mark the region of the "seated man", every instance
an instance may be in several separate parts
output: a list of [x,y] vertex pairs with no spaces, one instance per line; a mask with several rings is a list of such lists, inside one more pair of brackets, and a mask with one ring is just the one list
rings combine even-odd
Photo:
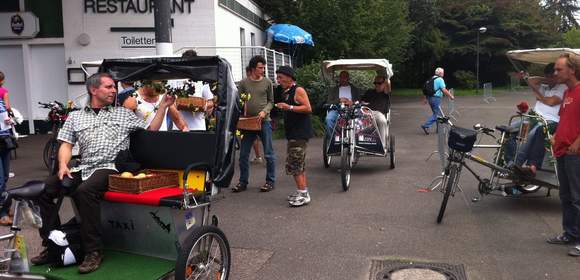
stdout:
[[[355,102],[359,100],[359,96],[360,90],[353,85],[349,81],[349,73],[346,71],[341,71],[339,75],[339,82],[338,86],[333,87],[328,91],[327,96],[327,104],[334,104],[343,103],[349,106]],[[334,110],[329,110],[325,120],[327,137],[329,138],[332,136],[334,127],[338,117],[338,112]]]
[[[531,77],[526,80],[535,94],[537,101],[534,108],[535,112],[547,121],[549,130],[552,134],[555,130],[559,121],[559,111],[563,96],[567,88],[566,84],[558,84],[554,78],[554,62],[546,66],[544,70],[544,77]],[[545,135],[542,123],[537,122],[533,127],[530,127],[526,141],[519,150],[515,161],[516,166],[521,166],[527,162],[527,165],[522,170],[535,176],[537,169],[541,167],[545,154]]]
[[377,75],[374,79],[374,89],[370,89],[362,96],[361,101],[368,103],[368,107],[373,111],[373,117],[375,120],[383,146],[386,150],[387,142],[386,144],[387,136],[387,122],[386,115],[390,108],[390,98],[391,88],[390,81],[386,77],[381,75]]
[[[98,269],[103,257],[101,236],[102,230],[100,222],[100,202],[108,187],[108,175],[117,173],[114,162],[117,154],[121,151],[129,148],[129,133],[146,127],[144,120],[137,117],[133,112],[122,106],[113,107],[116,93],[115,83],[110,75],[106,73],[98,73],[89,77],[86,82],[86,87],[89,94],[89,103],[82,109],[71,113],[57,136],[61,143],[58,155],[59,169],[58,174],[50,177],[45,182],[45,190],[37,199],[43,224],[39,231],[45,248],[48,244],[48,236],[51,231],[59,228],[60,224],[57,205],[54,200],[66,194],[68,190],[78,209],[81,220],[80,230],[85,259],[79,267],[79,273],[88,273]],[[165,96],[159,104],[158,112],[147,129],[158,130],[161,126],[166,111],[175,101],[174,96]],[[78,143],[80,147],[81,164],[77,167],[69,169],[69,164],[74,143]],[[46,247],[38,256],[31,259],[32,264],[37,265],[45,264],[50,261],[48,251]]]

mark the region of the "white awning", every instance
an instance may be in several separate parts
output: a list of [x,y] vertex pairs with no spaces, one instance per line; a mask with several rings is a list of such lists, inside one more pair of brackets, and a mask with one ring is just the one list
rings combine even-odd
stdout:
[[323,61],[322,66],[322,73],[325,79],[329,80],[333,77],[333,73],[336,71],[363,70],[374,70],[385,75],[390,79],[393,75],[392,64],[388,60],[384,59],[341,59],[337,60],[331,60]]
[[580,49],[560,48],[551,48],[543,49],[537,48],[539,49],[519,50],[507,51],[507,56],[511,59],[533,63],[542,64],[547,64],[555,62],[558,57],[563,54],[567,53],[571,55],[575,56],[580,60]]

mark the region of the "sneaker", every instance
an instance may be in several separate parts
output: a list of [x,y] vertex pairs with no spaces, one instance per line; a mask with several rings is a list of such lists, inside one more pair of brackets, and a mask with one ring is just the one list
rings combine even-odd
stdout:
[[569,248],[568,255],[576,257],[580,257],[580,244],[576,244],[575,246]]
[[50,262],[48,248],[44,248],[40,253],[40,254],[35,257],[31,258],[30,261],[33,265],[42,265],[47,264]]
[[79,273],[84,274],[92,272],[98,269],[102,261],[103,257],[102,253],[98,251],[93,251],[86,255],[82,264],[78,266]]
[[263,163],[263,158],[261,157],[257,157],[253,159],[249,162],[252,164],[259,164]]
[[421,127],[422,129],[425,134],[425,135],[429,135],[429,132],[427,128],[422,126]]
[[571,244],[575,241],[573,239],[569,237],[564,233],[560,234],[560,235],[547,239],[546,242],[550,244],[562,245],[566,245]]
[[291,194],[287,196],[287,200],[289,201],[293,201],[294,200],[299,196],[300,196],[300,192],[296,190],[297,191],[292,192]]
[[299,193],[299,195],[294,199],[289,201],[290,206],[297,207],[303,206],[309,204],[311,200],[310,196],[308,192],[304,192],[306,193]]

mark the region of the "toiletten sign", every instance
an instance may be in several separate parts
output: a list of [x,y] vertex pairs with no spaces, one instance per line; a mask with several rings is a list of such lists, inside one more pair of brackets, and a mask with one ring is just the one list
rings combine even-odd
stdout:
[[152,48],[156,48],[155,41],[155,36],[152,32],[151,34],[147,33],[137,33],[133,34],[121,34],[119,38],[120,42],[120,49],[135,49]]

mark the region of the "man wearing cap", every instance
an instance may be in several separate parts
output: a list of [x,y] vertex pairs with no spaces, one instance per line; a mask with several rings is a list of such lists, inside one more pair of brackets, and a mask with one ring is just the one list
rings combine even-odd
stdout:
[[282,111],[284,116],[285,131],[285,135],[288,141],[287,146],[286,174],[293,176],[297,187],[296,191],[288,196],[289,206],[298,207],[309,204],[311,200],[308,190],[306,178],[305,165],[306,151],[308,140],[313,137],[313,130],[310,116],[312,109],[305,89],[296,85],[295,72],[290,66],[281,66],[276,72],[277,81],[282,89],[282,96],[276,98],[282,102],[276,103],[276,107]]
[[263,56],[253,56],[249,63],[250,71],[250,75],[241,81],[238,87],[239,94],[249,94],[250,98],[245,103],[244,113],[246,117],[259,117],[261,121],[261,131],[241,131],[242,135],[242,139],[240,147],[240,155],[239,160],[240,172],[239,183],[231,190],[234,192],[241,192],[246,190],[249,182],[249,157],[252,146],[256,138],[259,136],[262,142],[265,161],[266,159],[266,181],[259,191],[266,192],[273,190],[275,183],[275,157],[272,142],[272,129],[270,116],[270,112],[274,105],[273,89],[272,82],[264,75],[266,67],[266,62]]
[[390,103],[391,85],[389,79],[382,75],[377,75],[374,80],[375,89],[369,89],[361,98],[362,101],[368,103],[368,107],[372,110],[374,120],[376,122],[380,137],[383,144],[383,148],[386,149],[387,127],[388,125],[386,117],[387,114],[390,109]]

